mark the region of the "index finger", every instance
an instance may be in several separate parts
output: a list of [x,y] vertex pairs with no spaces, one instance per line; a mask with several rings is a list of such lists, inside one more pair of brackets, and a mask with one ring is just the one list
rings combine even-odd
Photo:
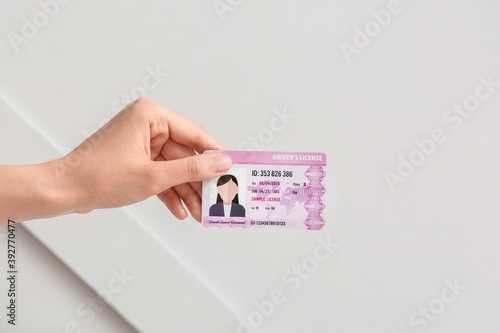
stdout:
[[167,113],[166,119],[168,126],[170,137],[176,142],[195,149],[199,153],[203,153],[204,150],[212,149],[217,150],[222,150],[223,148],[218,141],[217,141],[201,126],[187,118],[171,110],[164,108]]

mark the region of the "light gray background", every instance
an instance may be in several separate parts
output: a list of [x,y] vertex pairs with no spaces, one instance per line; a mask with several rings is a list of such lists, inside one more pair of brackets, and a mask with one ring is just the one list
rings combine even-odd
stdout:
[[[390,1],[254,1],[220,0],[232,9],[219,16],[213,1],[68,1],[17,53],[7,38],[9,33],[21,34],[24,16],[29,20],[42,10],[38,1],[4,2],[0,17],[0,163],[35,163],[64,155],[113,115],[122,95],[138,90],[150,69],[168,73],[147,95],[202,125],[228,149],[236,149],[251,137],[260,137],[279,109],[295,116],[261,148],[268,150],[327,152],[328,156],[327,224],[321,232],[204,229],[192,220],[177,222],[156,198],[126,208],[24,223],[20,232],[19,326],[14,330],[1,321],[2,332],[62,332],[69,321],[76,320],[83,332],[118,331],[237,332],[237,317],[244,319],[256,309],[254,302],[268,298],[273,288],[285,291],[286,299],[254,332],[286,332],[417,332],[421,326],[411,325],[408,318],[421,307],[438,304],[447,281],[458,280],[466,289],[422,330],[428,332],[489,332],[499,329],[500,294],[499,231],[499,123],[500,91],[493,92],[456,130],[442,120],[446,110],[474,93],[480,76],[500,79],[500,3],[492,0],[401,1],[402,11],[348,62],[339,45],[353,42],[357,30],[373,20],[370,12],[385,9]],[[384,177],[385,171],[397,172],[399,154],[407,158],[417,147],[414,141],[429,138],[434,128],[443,128],[448,139],[392,192]],[[135,278],[90,324],[74,312],[77,305],[107,285],[114,271],[124,268]],[[313,254],[319,239],[332,238],[341,245],[296,291],[290,291],[281,275]],[[0,243],[1,265],[5,265],[5,242]],[[3,303],[6,285],[0,284]]]

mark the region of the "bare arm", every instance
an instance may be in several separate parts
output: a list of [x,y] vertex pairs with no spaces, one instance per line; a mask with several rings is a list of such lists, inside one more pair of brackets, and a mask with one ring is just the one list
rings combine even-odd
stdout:
[[141,98],[126,107],[104,126],[63,158],[36,165],[0,165],[0,225],[6,225],[9,218],[17,222],[35,219],[51,217],[72,213],[86,213],[95,209],[119,207],[138,202],[156,194],[177,218],[182,219],[187,218],[187,213],[180,201],[184,202],[194,218],[199,221],[201,217],[201,180],[213,178],[223,174],[231,167],[231,161],[226,155],[214,154],[198,154],[207,149],[222,149],[219,143],[202,128],[188,119],[162,106],[148,98]]

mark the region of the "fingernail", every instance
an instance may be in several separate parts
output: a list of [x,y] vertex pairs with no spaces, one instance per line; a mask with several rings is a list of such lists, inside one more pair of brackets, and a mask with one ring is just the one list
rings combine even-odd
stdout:
[[218,156],[213,159],[213,163],[214,171],[218,173],[221,172],[228,170],[231,167],[232,163],[231,159],[230,157],[226,155],[221,155],[223,156]]

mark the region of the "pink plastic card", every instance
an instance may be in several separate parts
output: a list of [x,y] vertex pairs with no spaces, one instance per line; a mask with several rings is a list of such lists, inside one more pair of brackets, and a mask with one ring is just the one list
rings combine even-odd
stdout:
[[250,151],[208,150],[203,153],[221,153],[230,156],[233,164],[230,170],[224,175],[203,182],[202,199],[202,226],[209,227],[277,228],[286,229],[320,230],[324,225],[324,208],[326,176],[326,154],[322,153]]

